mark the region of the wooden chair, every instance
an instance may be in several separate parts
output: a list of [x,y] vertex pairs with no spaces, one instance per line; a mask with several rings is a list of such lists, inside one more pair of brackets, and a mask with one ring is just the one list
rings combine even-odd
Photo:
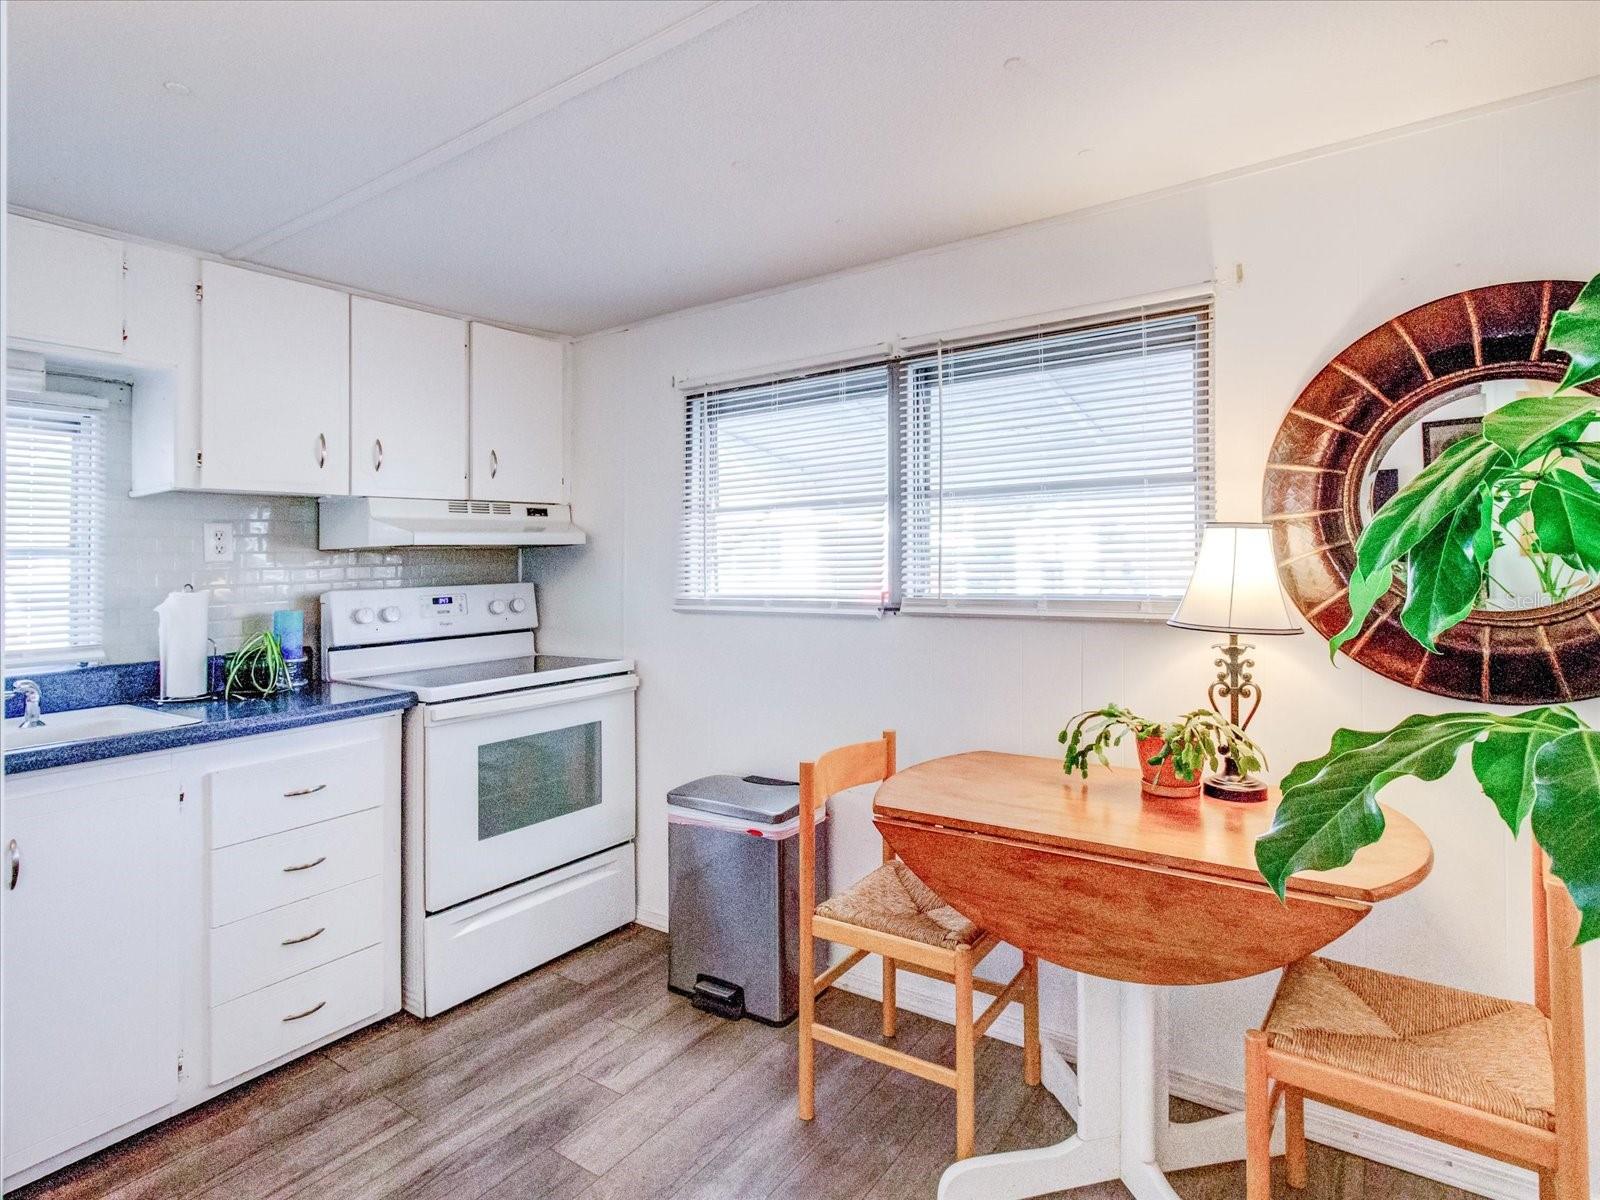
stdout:
[[[1005,985],[974,977],[974,967],[1000,943],[945,904],[883,846],[883,864],[845,891],[814,907],[816,810],[840,791],[889,778],[895,772],[896,744],[893,730],[878,740],[838,748],[800,766],[800,875],[799,1116],[806,1121],[814,1116],[814,1043],[820,1042],[952,1088],[957,1096],[957,1159],[973,1154],[975,1130],[975,1043],[1009,1004],[1022,1003],[1024,1018],[1024,1079],[1029,1086],[1040,1083],[1037,959],[1025,953],[1021,970]],[[885,1039],[896,1034],[896,973],[901,970],[953,983],[956,993],[956,1048],[954,1069],[815,1022],[815,999],[870,953],[883,957],[882,1028]],[[847,946],[852,952],[821,974],[815,974],[815,937]],[[974,1019],[974,991],[996,997],[981,1015]]]
[[1550,874],[1542,851],[1535,845],[1533,869],[1535,928],[1535,1004],[1516,1003],[1311,957],[1286,968],[1263,1028],[1249,1032],[1246,1043],[1247,1200],[1266,1200],[1270,1195],[1270,1140],[1276,1104],[1285,1105],[1287,1177],[1291,1187],[1305,1187],[1306,1165],[1303,1106],[1307,1097],[1539,1172],[1541,1200],[1589,1200],[1581,963],[1574,945],[1580,919],[1563,885]]

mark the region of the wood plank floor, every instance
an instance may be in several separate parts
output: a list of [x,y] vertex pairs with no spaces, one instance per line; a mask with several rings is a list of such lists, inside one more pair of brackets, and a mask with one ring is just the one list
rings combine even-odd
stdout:
[[[953,1150],[954,1095],[943,1088],[827,1048],[818,1048],[818,1119],[802,1124],[794,1114],[795,1035],[748,1021],[729,1023],[698,1012],[665,990],[665,938],[631,926],[427,1023],[401,1015],[326,1048],[12,1195],[17,1200],[289,1200],[569,1200],[929,1200]],[[1047,1092],[1022,1086],[1019,1049],[983,1038],[978,1055],[978,1152],[1046,1145],[1069,1135],[1071,1123]],[[1306,1200],[1470,1200],[1468,1194],[1313,1144]],[[1242,1165],[1178,1173],[1173,1183],[1185,1200],[1220,1200],[1243,1196]],[[949,1027],[904,1013],[897,1042],[910,1052],[951,1059]],[[878,1008],[864,999],[833,992],[820,1010],[827,1023],[875,1037]],[[1073,1200],[1122,1200],[1120,1184],[1071,1192]],[[1205,1114],[1185,1105],[1178,1120]]]

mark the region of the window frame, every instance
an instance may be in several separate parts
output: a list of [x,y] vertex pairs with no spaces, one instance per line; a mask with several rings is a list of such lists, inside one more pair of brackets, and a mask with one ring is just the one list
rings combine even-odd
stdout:
[[[64,596],[68,640],[62,644],[20,649],[17,631],[5,630],[4,670],[8,673],[41,667],[85,665],[105,661],[107,572],[109,398],[96,389],[82,392],[59,390],[58,383],[76,384],[80,381],[51,378],[45,391],[7,390],[4,416],[7,458],[12,452],[11,420],[16,410],[53,411],[92,424],[86,445],[72,445],[73,464],[67,476],[70,512],[68,520],[75,533],[64,543],[47,547],[18,546],[14,538],[5,538],[4,557],[7,585],[11,582],[13,565],[28,559],[66,558],[70,573]],[[13,474],[7,469],[4,481],[7,520],[21,506],[22,495],[11,495]],[[4,616],[9,627],[16,604],[7,601]],[[75,606],[75,596],[86,598]]]
[[[679,584],[674,589],[674,609],[686,612],[798,613],[814,615],[877,616],[888,610],[896,583],[887,570],[887,550],[894,533],[889,515],[895,508],[896,480],[889,455],[895,434],[892,416],[894,411],[893,371],[885,358],[874,358],[868,361],[832,365],[770,379],[761,379],[718,386],[684,389],[685,468],[688,473],[684,482],[677,561]],[[698,467],[709,479],[719,478],[708,464],[716,458],[715,423],[722,418],[709,402],[721,397],[803,385],[833,377],[842,377],[882,371],[887,416],[882,501],[885,518],[885,572],[879,600],[873,601],[771,594],[715,596],[708,587],[692,593],[681,586],[688,576],[689,540],[695,521],[693,496],[708,489],[693,473]],[[713,571],[713,555],[702,540],[698,573],[703,582]],[[823,404],[830,398],[823,392],[786,398],[792,405]],[[880,497],[877,492],[859,499],[877,503]],[[703,516],[699,528],[703,539],[708,525]],[[797,501],[774,507],[804,507]],[[829,506],[839,505],[839,497],[832,497]]]
[[[938,353],[988,350],[1071,332],[1156,320],[1194,311],[1201,319],[1205,379],[1194,419],[1209,435],[1197,440],[1193,482],[1197,493],[1193,524],[1196,549],[1205,523],[1215,518],[1217,471],[1215,448],[1216,311],[1214,293],[1198,290],[1173,294],[1148,303],[1127,302],[1056,319],[1036,319],[988,327],[981,335],[948,340],[927,338],[884,346],[882,356],[848,358],[800,369],[775,370],[770,377],[749,373],[723,383],[677,384],[684,406],[685,470],[690,473],[702,465],[703,449],[692,446],[708,432],[695,424],[695,403],[716,395],[762,387],[776,387],[826,375],[872,368],[886,371],[888,493],[886,499],[885,593],[883,603],[873,606],[776,597],[727,599],[686,596],[675,586],[673,608],[678,611],[867,616],[884,615],[1018,617],[1074,620],[1165,621],[1177,603],[1176,598],[1148,596],[1131,600],[1061,598],[1042,594],[1004,598],[905,601],[905,526],[914,482],[905,460],[905,426],[915,418],[909,410],[916,400],[905,384],[912,367]],[[685,541],[690,523],[683,513],[676,565],[681,581],[689,548]],[[694,480],[684,479],[686,505]]]
[[[1180,476],[1148,472],[1122,472],[1114,476],[1053,481],[1042,477],[1004,484],[970,485],[940,494],[944,484],[932,482],[934,471],[943,471],[943,454],[930,444],[924,447],[922,472],[915,474],[916,462],[902,467],[900,494],[903,522],[918,497],[931,510],[953,493],[978,500],[1033,493],[1087,496],[1131,488],[1188,484],[1196,493],[1191,531],[1196,550],[1204,525],[1215,517],[1214,391],[1212,384],[1214,353],[1214,303],[1210,296],[1130,308],[1124,307],[1069,322],[1048,324],[952,342],[939,342],[897,357],[896,376],[902,391],[901,420],[932,437],[940,420],[946,355],[978,354],[973,370],[980,385],[1005,377],[1035,378],[1052,364],[1027,364],[1031,346],[1042,349],[1049,339],[1077,334],[1092,335],[1137,325],[1143,328],[1193,315],[1198,325],[1195,337],[1196,375],[1200,378],[1196,405],[1191,409],[1195,449],[1192,470]],[[1171,595],[1148,592],[1134,597],[1076,596],[1038,592],[967,597],[946,594],[908,595],[908,572],[903,563],[897,579],[898,611],[913,615],[1033,616],[1136,621],[1166,620],[1183,595],[1181,586]],[[943,563],[930,534],[923,552],[929,562]],[[1003,365],[1003,358],[1014,348],[1018,361],[1014,366]],[[932,377],[928,383],[915,382],[913,376],[921,370]],[[1053,364],[1057,370],[1074,364],[1068,361]],[[1117,357],[1145,357],[1131,353]]]

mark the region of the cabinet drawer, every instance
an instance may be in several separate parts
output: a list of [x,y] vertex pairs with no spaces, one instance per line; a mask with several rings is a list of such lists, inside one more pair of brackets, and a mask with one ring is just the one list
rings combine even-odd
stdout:
[[381,810],[372,809],[211,852],[211,925],[215,927],[332,890],[380,873],[383,859],[383,819]]
[[216,928],[211,931],[210,1004],[215,1006],[383,941],[383,877],[374,877]]
[[209,775],[212,848],[226,846],[379,806],[382,800],[384,777],[381,742],[375,739],[351,745],[218,770]]
[[381,1011],[383,996],[383,947],[375,945],[211,1009],[210,1083],[218,1084]]

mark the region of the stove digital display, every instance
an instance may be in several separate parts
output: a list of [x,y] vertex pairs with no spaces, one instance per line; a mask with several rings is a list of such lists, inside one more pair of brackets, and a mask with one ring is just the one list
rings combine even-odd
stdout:
[[425,600],[422,611],[425,617],[443,618],[465,612],[465,598],[454,594],[433,594]]

